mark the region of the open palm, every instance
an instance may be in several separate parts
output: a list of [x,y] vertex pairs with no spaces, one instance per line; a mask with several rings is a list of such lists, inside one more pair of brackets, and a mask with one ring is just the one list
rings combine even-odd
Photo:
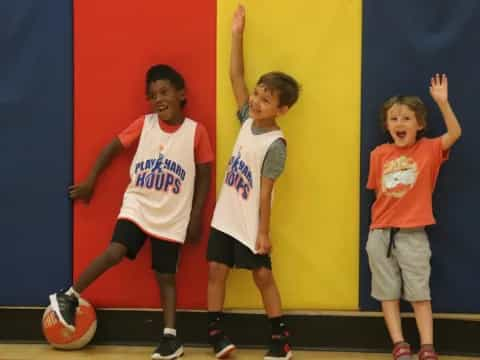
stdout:
[[430,88],[429,86],[430,93],[435,102],[440,103],[448,101],[448,80],[446,74],[441,75],[437,73],[436,75],[431,78]]
[[235,33],[239,34],[243,33],[244,28],[245,24],[245,10],[244,6],[240,5],[239,5],[234,14],[232,24],[232,32]]

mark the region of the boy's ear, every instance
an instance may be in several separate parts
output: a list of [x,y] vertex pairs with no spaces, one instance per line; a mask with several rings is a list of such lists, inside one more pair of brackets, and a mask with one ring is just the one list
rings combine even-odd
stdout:
[[181,101],[184,101],[185,99],[185,89],[181,89],[177,91],[177,93]]
[[288,112],[289,108],[287,105],[283,105],[278,108],[277,115],[279,116],[283,115]]

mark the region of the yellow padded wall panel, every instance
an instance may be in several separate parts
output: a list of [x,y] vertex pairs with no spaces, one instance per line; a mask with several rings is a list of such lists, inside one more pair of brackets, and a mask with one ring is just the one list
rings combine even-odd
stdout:
[[[276,184],[272,218],[273,268],[285,310],[324,309],[346,310],[358,308],[358,267],[359,257],[358,230],[360,122],[361,16],[361,0],[338,0],[334,1],[304,0],[300,1],[282,0],[269,1],[246,0],[245,60],[246,77],[250,91],[260,75],[271,70],[285,71],[295,77],[302,85],[300,100],[279,122],[287,137],[288,155],[286,170]],[[218,0],[217,5],[217,176],[218,191],[222,183],[226,165],[239,129],[239,123],[235,116],[236,106],[230,86],[228,74],[231,39],[231,19],[238,2],[231,0]],[[261,298],[248,271],[234,270],[228,278],[226,308],[262,309]]]

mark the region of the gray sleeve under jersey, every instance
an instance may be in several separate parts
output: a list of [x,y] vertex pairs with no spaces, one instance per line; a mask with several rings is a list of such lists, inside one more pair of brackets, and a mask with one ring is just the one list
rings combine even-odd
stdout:
[[282,173],[285,167],[286,157],[286,144],[283,139],[279,138],[272,143],[268,149],[263,163],[262,170],[262,176],[272,179],[277,179]]
[[[277,139],[271,144],[266,153],[262,167],[262,176],[272,179],[276,179],[280,176],[284,169],[286,160],[286,142],[282,139]],[[249,106],[246,102],[237,112],[237,116],[242,125],[249,117]]]
[[241,125],[242,124],[248,119],[249,115],[249,108],[248,103],[245,103],[237,112],[237,116],[240,121]]

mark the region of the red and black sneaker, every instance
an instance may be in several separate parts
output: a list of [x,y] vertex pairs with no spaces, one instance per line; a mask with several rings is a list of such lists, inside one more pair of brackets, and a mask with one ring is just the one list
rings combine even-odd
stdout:
[[228,357],[236,348],[235,346],[229,339],[222,330],[217,329],[213,329],[209,331],[208,337],[209,343],[212,347],[214,351],[216,358],[220,359],[224,359]]
[[154,360],[169,360],[176,359],[184,355],[184,351],[183,346],[181,341],[175,336],[170,334],[164,334],[160,343],[160,344],[154,352],[151,357]]
[[292,358],[293,356],[289,342],[289,335],[287,331],[282,334],[278,335],[272,335],[268,351],[265,355],[263,360],[276,360],[283,359],[288,360]]
[[73,295],[67,295],[65,291],[61,290],[61,291],[53,294],[49,296],[51,306],[53,310],[57,316],[58,320],[67,328],[71,331],[75,331],[75,325],[76,311],[79,304],[78,298]]

